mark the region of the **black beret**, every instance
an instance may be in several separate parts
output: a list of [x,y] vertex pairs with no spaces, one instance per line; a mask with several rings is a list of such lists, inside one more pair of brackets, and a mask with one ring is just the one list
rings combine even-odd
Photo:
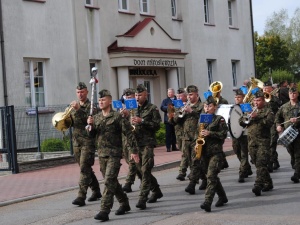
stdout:
[[272,83],[270,81],[266,81],[265,83],[264,81],[264,87],[269,86],[273,87],[272,86]]
[[236,91],[235,89],[235,95],[245,95],[241,89],[237,89]]
[[110,91],[109,91],[105,89],[104,89],[100,91],[99,92],[99,98],[102,98],[107,96],[111,96],[111,95]]
[[185,93],[185,92],[184,88],[180,88],[177,90],[177,94]]
[[254,95],[255,98],[263,97],[264,99],[264,93],[263,92],[259,90],[260,91],[257,91]]
[[290,87],[289,90],[289,92],[297,92],[298,91],[296,87]]
[[198,92],[198,88],[194,85],[189,85],[186,89],[187,93],[196,92]]
[[147,89],[144,85],[140,84],[139,84],[136,89],[136,93],[140,93],[146,91],[147,91]]
[[204,103],[205,104],[209,105],[209,104],[213,103],[212,104],[216,105],[217,104],[214,98],[212,97],[214,96],[209,96]]
[[131,88],[128,88],[123,91],[123,95],[128,96],[133,95],[131,94],[135,94],[135,90]]
[[79,82],[77,88],[79,90],[81,90],[87,88],[86,84],[83,82]]

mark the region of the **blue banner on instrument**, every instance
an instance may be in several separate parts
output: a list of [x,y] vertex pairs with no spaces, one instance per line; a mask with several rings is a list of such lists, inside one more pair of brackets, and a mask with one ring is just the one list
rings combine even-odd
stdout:
[[252,110],[251,104],[249,103],[243,103],[245,104],[240,104],[240,105],[242,112],[251,112]]
[[122,109],[123,108],[122,103],[120,100],[113,100],[113,107],[116,109]]
[[127,100],[126,98],[125,103],[126,109],[131,110],[129,109],[134,109],[138,108],[137,102],[136,99],[129,99]]
[[259,92],[259,88],[257,87],[255,88],[250,92],[254,95],[258,90]]
[[241,89],[244,95],[245,93],[245,96],[248,92],[248,88],[246,86],[242,86],[241,88],[240,86],[240,91]]
[[210,96],[212,96],[212,92],[210,91],[206,91],[208,92],[204,92],[204,98],[206,99]]
[[183,102],[180,98],[179,100],[172,100],[172,104],[173,103],[175,108],[180,108],[184,106]]
[[199,122],[202,123],[207,123],[207,124],[211,123],[213,118],[213,114],[200,114],[200,117]]

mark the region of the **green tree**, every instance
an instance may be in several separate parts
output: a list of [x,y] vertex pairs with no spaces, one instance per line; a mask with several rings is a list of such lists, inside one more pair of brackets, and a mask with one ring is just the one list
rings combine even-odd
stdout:
[[288,55],[289,57],[289,51],[286,45],[285,41],[284,41],[277,35],[267,35],[259,36],[256,32],[255,34],[255,40],[256,46],[255,50],[256,64],[256,74],[258,78],[261,78],[263,75],[268,74],[270,69],[275,70],[283,69],[284,70],[288,70],[289,68]]

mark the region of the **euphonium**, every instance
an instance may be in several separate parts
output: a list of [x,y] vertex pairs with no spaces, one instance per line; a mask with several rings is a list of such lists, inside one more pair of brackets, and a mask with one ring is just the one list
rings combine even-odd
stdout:
[[183,118],[186,112],[185,111],[185,110],[187,107],[188,106],[191,104],[189,98],[188,100],[184,106],[180,108],[179,112],[177,113],[179,113],[178,117],[181,118]]
[[202,154],[202,147],[205,143],[204,137],[201,135],[201,131],[204,129],[204,123],[200,123],[199,128],[198,137],[196,141],[195,151],[196,153],[196,159],[200,159]]
[[72,124],[71,116],[70,115],[73,109],[70,105],[65,111],[66,112],[59,112],[54,115],[52,119],[52,123],[55,128],[60,131],[65,131],[69,129]]
[[257,79],[253,77],[251,77],[250,80],[251,84],[249,88],[247,89],[249,89],[243,100],[243,103],[249,103],[251,102],[253,98],[252,91],[254,88],[259,87],[261,89],[263,89],[263,82],[258,79]]
[[219,81],[214,81],[216,82],[211,83],[209,89],[212,93],[214,95],[212,95],[217,104],[218,104],[219,100],[219,98],[217,96],[218,93],[221,92],[222,88],[223,88],[223,84]]

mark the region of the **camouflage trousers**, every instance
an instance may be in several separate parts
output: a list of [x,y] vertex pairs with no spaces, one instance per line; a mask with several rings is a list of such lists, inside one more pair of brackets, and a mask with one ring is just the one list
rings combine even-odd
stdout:
[[199,179],[205,180],[206,179],[207,167],[207,166],[203,160],[202,161],[203,157],[202,155],[201,159],[199,159],[196,158],[196,152],[193,150],[191,153],[191,157],[192,159],[190,169],[189,179],[191,183],[199,183]]
[[222,164],[224,160],[223,152],[209,157],[204,156],[202,159],[203,165],[207,165],[207,175],[206,173],[207,181],[207,185],[205,193],[205,202],[207,202],[212,205],[213,199],[216,193],[219,197],[226,197],[226,194],[218,176],[219,173],[222,167]]
[[237,139],[236,138],[232,138],[232,144],[233,150],[240,162],[239,173],[240,176],[244,176],[248,175],[248,172],[251,171],[251,167],[249,162],[248,145],[247,135],[243,135]]
[[298,135],[296,139],[287,147],[288,153],[290,154],[291,158],[291,165],[292,167],[298,175],[299,177],[300,175],[300,136]]
[[140,159],[139,163],[136,163],[138,171],[142,174],[142,181],[140,189],[139,200],[144,201],[146,202],[149,194],[150,190],[154,193],[161,189],[159,189],[159,186],[157,180],[152,174],[151,172],[154,165],[154,148],[150,146],[142,146],[144,147],[139,147],[139,155]]
[[277,161],[278,161],[277,145],[277,141],[279,136],[277,131],[276,128],[276,124],[274,124],[271,128],[271,137],[270,154],[271,154],[270,157],[270,162],[273,163]]
[[80,171],[79,188],[78,197],[80,197],[86,199],[86,196],[88,187],[90,187],[93,192],[97,191],[101,188],[99,188],[99,183],[96,177],[92,168],[94,164],[95,152],[95,150],[93,146],[74,146],[74,156],[76,161],[80,167]]
[[99,157],[100,169],[101,172],[104,178],[104,186],[105,186],[102,197],[101,202],[101,211],[106,211],[104,212],[110,213],[111,208],[113,207],[114,197],[115,195],[120,205],[124,205],[128,204],[128,198],[126,194],[122,189],[122,188],[118,180],[118,176],[121,165],[120,161],[121,159],[117,157]]
[[142,179],[142,175],[141,174],[137,169],[136,162],[135,164],[134,160],[130,159],[130,155],[128,150],[126,148],[123,152],[123,155],[126,162],[129,166],[129,170],[126,179],[126,183],[133,184],[137,175],[140,180]]
[[270,144],[269,146],[270,140],[266,139],[267,140],[257,140],[256,142],[250,141],[248,143],[248,147],[250,156],[252,161],[256,167],[256,178],[254,186],[258,186],[262,188],[265,186],[268,186],[273,185],[271,177],[268,171],[268,164],[270,161]]
[[192,162],[192,155],[194,151],[194,147],[195,145],[194,141],[187,140],[183,140],[182,143],[181,152],[182,150],[181,164],[180,162],[179,174],[186,176],[186,173],[189,166],[191,166]]

